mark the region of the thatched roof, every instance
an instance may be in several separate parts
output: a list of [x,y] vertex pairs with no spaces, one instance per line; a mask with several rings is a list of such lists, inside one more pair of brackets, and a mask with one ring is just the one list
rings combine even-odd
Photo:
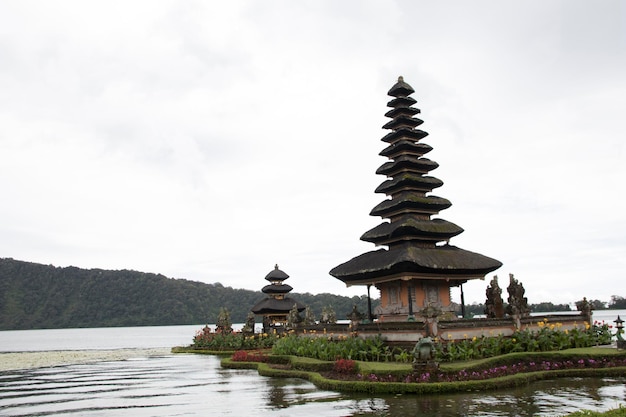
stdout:
[[275,285],[277,284],[269,284],[271,285],[267,285],[262,288],[262,292],[268,294],[284,294],[288,293],[294,289],[289,285],[287,284]]
[[272,282],[275,281],[281,281],[286,280],[290,276],[278,268],[280,267],[276,264],[273,270],[266,275],[265,279]]
[[305,310],[306,306],[295,300],[291,298],[287,297],[282,299],[268,298],[262,300],[254,306],[252,307],[251,311],[255,314],[259,315],[272,314],[288,314],[291,309],[296,305],[299,312]]
[[424,196],[408,193],[401,193],[392,199],[385,200],[380,203],[371,210],[370,215],[374,216],[389,217],[390,214],[403,211],[408,211],[424,213],[430,213],[434,214],[451,206],[451,202],[444,198],[432,195]]
[[428,220],[420,219],[406,215],[393,222],[385,222],[368,231],[361,236],[361,240],[372,242],[378,244],[387,244],[382,242],[393,240],[405,236],[411,236],[414,240],[433,241],[437,242],[449,239],[463,232],[463,229],[459,226],[443,219],[436,219]]
[[389,194],[397,190],[410,187],[415,190],[420,190],[426,192],[431,191],[435,188],[441,187],[443,185],[443,181],[431,176],[420,175],[409,173],[403,173],[395,176],[393,179],[387,180],[377,187],[375,191],[377,193],[384,193]]
[[476,278],[483,276],[501,266],[501,262],[491,258],[450,245],[438,246],[428,248],[409,245],[405,245],[392,250],[383,249],[376,251],[371,251],[356,257],[332,269],[329,274],[348,284],[357,281],[370,280],[375,283],[377,279],[397,274],[408,273],[413,273],[417,275],[443,279],[457,277],[461,279]]
[[379,167],[376,172],[377,174],[386,175],[388,176],[395,172],[410,172],[427,173],[435,169],[439,166],[436,162],[424,157],[419,158],[412,155],[404,155],[396,158],[392,161],[386,162]]
[[402,139],[390,145],[384,149],[378,154],[382,156],[393,157],[398,154],[405,152],[418,155],[423,155],[433,150],[433,148],[429,145],[422,143],[418,143],[411,141]]

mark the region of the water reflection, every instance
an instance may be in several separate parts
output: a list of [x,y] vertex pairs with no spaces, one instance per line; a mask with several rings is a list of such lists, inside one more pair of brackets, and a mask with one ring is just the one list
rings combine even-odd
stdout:
[[626,389],[624,385],[626,378],[608,378],[602,379],[584,378],[539,381],[527,386],[487,393],[476,392],[434,396],[397,396],[385,398],[388,415],[398,417],[413,416],[418,415],[426,417],[437,416],[547,416],[567,414],[581,409],[604,410],[617,407],[626,403]]
[[256,371],[223,369],[219,365],[219,358],[201,355],[170,355],[161,357],[77,365],[0,373],[0,416],[151,416],[155,417],[176,415],[195,416],[215,415],[276,416],[305,416],[328,417],[351,416],[536,416],[559,415],[583,408],[596,409],[608,409],[626,403],[625,378],[605,379],[573,379],[537,382],[526,387],[489,393],[471,392],[453,395],[425,396],[406,395],[380,396],[355,395],[320,390],[305,380],[260,377]]

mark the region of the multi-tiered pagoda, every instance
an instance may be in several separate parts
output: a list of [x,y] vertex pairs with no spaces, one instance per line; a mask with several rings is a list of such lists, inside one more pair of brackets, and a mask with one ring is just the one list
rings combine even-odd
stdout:
[[271,283],[262,288],[262,292],[269,296],[257,303],[251,310],[254,314],[263,316],[263,324],[264,332],[268,332],[272,328],[283,327],[287,324],[287,320],[289,313],[295,306],[298,312],[302,312],[306,307],[287,295],[294,289],[289,285],[282,282],[290,277],[277,266],[276,264],[274,270],[267,274],[265,279]]
[[437,163],[423,156],[433,149],[420,141],[429,134],[417,128],[424,122],[416,117],[421,111],[413,106],[417,101],[409,96],[415,91],[400,76],[398,82],[389,90],[388,95],[394,97],[387,105],[391,109],[384,115],[392,119],[382,127],[392,131],[381,139],[389,145],[379,154],[390,159],[375,172],[388,178],[374,192],[385,194],[389,197],[376,206],[370,214],[388,220],[365,233],[360,239],[388,248],[365,253],[332,269],[329,273],[348,285],[373,285],[381,291],[381,305],[377,313],[380,321],[396,321],[435,315],[453,318],[450,288],[464,283],[471,279],[481,278],[503,265],[497,260],[450,245],[449,240],[463,232],[462,228],[453,223],[432,216],[451,206],[450,200],[429,194],[435,189],[443,185],[442,181],[426,174],[438,167]]

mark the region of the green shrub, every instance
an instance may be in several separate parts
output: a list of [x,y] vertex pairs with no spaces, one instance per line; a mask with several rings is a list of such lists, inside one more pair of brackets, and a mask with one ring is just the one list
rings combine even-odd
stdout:
[[491,337],[484,337],[452,341],[441,340],[436,347],[436,360],[443,362],[463,361],[474,359],[491,357],[514,352],[543,352],[610,344],[612,336],[608,325],[596,322],[592,325],[584,323],[586,329],[561,330],[561,323],[551,324],[545,319],[538,322],[538,330],[525,329],[515,331],[509,338],[502,335]]
[[272,353],[280,355],[289,355],[307,357],[327,361],[333,361],[339,359],[348,359],[366,361],[389,361],[392,357],[392,351],[385,343],[383,339],[379,336],[369,339],[364,339],[356,337],[350,337],[340,336],[335,338],[331,335],[314,335],[300,336],[293,334],[277,340],[273,346]]
[[195,349],[204,349],[214,351],[226,351],[241,350],[262,349],[271,348],[278,338],[276,334],[256,334],[248,336],[241,333],[236,333],[212,332],[208,326],[206,326],[197,332],[193,339],[193,342],[190,348]]

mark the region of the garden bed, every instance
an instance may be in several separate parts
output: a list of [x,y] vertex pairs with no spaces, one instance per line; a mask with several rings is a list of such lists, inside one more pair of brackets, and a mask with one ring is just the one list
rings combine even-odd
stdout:
[[446,364],[442,365],[436,374],[419,374],[413,373],[411,364],[401,364],[389,362],[366,362],[352,361],[355,365],[353,369],[345,361],[342,369],[337,367],[337,363],[293,356],[277,356],[269,355],[261,362],[235,361],[231,358],[222,358],[222,366],[229,368],[246,368],[257,369],[261,375],[281,377],[295,377],[307,379],[320,388],[339,391],[398,394],[403,393],[432,393],[457,392],[471,390],[491,390],[527,384],[533,381],[553,378],[574,377],[626,377],[626,353],[606,348],[587,348],[562,351],[534,353],[515,353],[487,359]]

